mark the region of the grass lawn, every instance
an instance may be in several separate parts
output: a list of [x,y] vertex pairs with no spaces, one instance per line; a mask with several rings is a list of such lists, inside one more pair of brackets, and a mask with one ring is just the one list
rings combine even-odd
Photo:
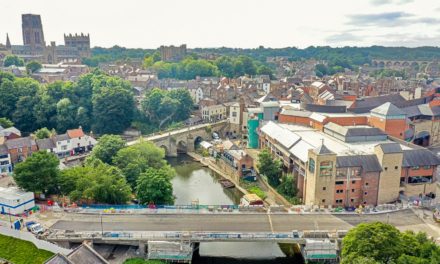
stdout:
[[164,264],[167,263],[159,260],[145,260],[141,258],[134,258],[126,260],[123,264]]
[[11,237],[0,235],[0,258],[8,260],[16,264],[40,264],[42,263],[53,255],[53,253],[45,250],[41,250],[36,247],[33,243]]

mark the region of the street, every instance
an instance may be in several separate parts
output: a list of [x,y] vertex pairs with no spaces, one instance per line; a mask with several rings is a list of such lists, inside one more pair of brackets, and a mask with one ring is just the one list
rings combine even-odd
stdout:
[[[217,214],[159,214],[137,215],[133,214],[129,215],[103,215],[102,220],[103,223],[102,228],[105,231],[199,231],[204,232],[208,231],[213,232],[288,232],[294,230],[347,230],[360,223],[365,222],[379,221],[392,224],[401,230],[408,230],[421,231],[425,232],[429,235],[436,237],[440,236],[437,229],[432,228],[424,222],[411,210],[404,210],[390,213],[362,215],[298,214],[229,214],[225,213]],[[80,231],[101,231],[101,219],[99,215],[90,215],[70,214],[65,216],[50,228],[57,229]]]

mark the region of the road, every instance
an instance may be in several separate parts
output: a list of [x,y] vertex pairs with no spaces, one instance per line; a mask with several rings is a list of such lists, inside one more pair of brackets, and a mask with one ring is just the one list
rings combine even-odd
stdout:
[[[356,225],[362,222],[380,221],[384,222],[388,222],[401,230],[406,230],[423,231],[435,237],[439,237],[440,235],[437,231],[426,224],[410,209],[388,214],[352,215],[308,214],[230,214],[226,213],[218,214],[159,214],[137,215],[104,215],[102,219],[104,231],[190,231],[213,232],[288,232],[292,230],[347,230]],[[50,229],[55,229],[81,231],[101,231],[100,215],[91,215],[69,214],[54,224]]]

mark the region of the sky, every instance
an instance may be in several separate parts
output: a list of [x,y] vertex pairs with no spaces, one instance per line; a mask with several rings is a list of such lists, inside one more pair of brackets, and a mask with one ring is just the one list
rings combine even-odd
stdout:
[[13,45],[23,44],[21,29],[21,14],[28,13],[41,14],[46,43],[54,40],[58,44],[63,44],[63,33],[90,33],[92,46],[110,47],[116,45],[132,48],[156,48],[162,45],[174,45],[187,44],[188,48],[203,47],[222,47],[255,48],[259,46],[278,48],[284,47],[333,46],[369,46],[373,45],[414,47],[419,46],[440,46],[440,0],[434,0],[205,0],[16,0],[10,1],[0,0],[0,43],[4,43],[8,32]]

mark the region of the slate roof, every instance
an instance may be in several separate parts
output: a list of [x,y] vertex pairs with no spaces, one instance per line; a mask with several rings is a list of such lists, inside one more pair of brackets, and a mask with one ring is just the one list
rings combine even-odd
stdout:
[[360,128],[349,128],[348,127],[346,136],[370,136],[385,135],[387,134],[378,128],[370,127],[362,127]]
[[386,144],[381,144],[379,145],[383,152],[383,153],[387,154],[394,153],[398,153],[402,152],[402,148],[401,148],[400,144],[396,143],[388,143]]
[[334,152],[330,150],[323,144],[322,145],[318,147],[314,150],[316,154],[320,155],[335,154]]
[[86,244],[84,243],[75,249],[67,256],[70,261],[76,264],[106,264],[109,263],[92,248]]
[[59,253],[58,253],[45,262],[45,264],[74,264],[74,263],[70,261],[67,257]]
[[426,149],[413,149],[411,150],[407,150],[403,151],[403,160],[402,165],[403,167],[424,166],[433,166],[440,165],[440,158],[435,155],[434,153]]
[[36,141],[37,147],[38,145],[39,150],[46,150],[55,148],[56,146],[52,139],[48,138],[44,139],[37,139]]
[[70,139],[67,133],[63,134],[57,135],[55,135],[55,139],[56,141],[60,141],[69,140]]
[[381,166],[378,160],[376,155],[361,155],[357,156],[338,156],[336,162],[336,167],[338,168],[349,167],[361,167],[363,171],[368,172],[381,172],[382,170]]
[[352,105],[348,110],[355,113],[366,113],[375,108],[387,102],[389,102],[395,105],[398,104],[404,104],[402,103],[406,101],[400,94],[393,94],[389,95],[385,95],[383,96],[371,97],[361,98],[355,101]]
[[387,102],[371,110],[371,112],[385,116],[405,115],[405,112],[400,109],[393,104],[389,102]]
[[36,144],[34,140],[29,137],[23,137],[25,138],[20,138],[8,140],[5,143],[8,149],[13,149],[25,147],[31,147],[35,145]]

